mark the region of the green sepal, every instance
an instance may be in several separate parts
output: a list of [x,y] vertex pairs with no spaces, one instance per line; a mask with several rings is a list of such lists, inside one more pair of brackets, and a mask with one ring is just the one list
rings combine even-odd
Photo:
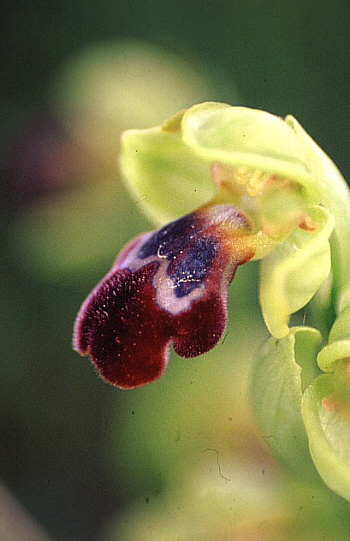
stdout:
[[307,304],[327,277],[329,273],[331,264],[330,248],[328,239],[332,231],[334,222],[331,214],[325,209],[321,207],[309,208],[309,214],[313,222],[318,227],[313,231],[308,231],[298,228],[290,234],[284,242],[276,246],[272,253],[263,259],[261,265],[260,294],[260,302],[265,323],[273,336],[281,338],[289,333],[288,324],[290,315]]
[[288,125],[292,128],[296,135],[305,152],[305,162],[308,169],[317,183],[322,194],[321,203],[324,207],[328,208],[334,217],[335,223],[334,232],[331,239],[332,253],[332,265],[334,280],[335,295],[339,310],[341,310],[348,304],[350,304],[350,252],[349,248],[350,238],[350,192],[348,186],[340,172],[334,163],[306,132],[294,117],[288,115],[285,120]]
[[331,396],[334,390],[334,375],[321,375],[313,382],[303,395],[301,407],[302,415],[309,442],[309,449],[315,465],[321,477],[331,490],[350,501],[350,423],[343,419],[336,410],[328,410],[322,404],[322,398]]
[[317,204],[320,200],[321,195],[317,183],[308,169],[305,158],[305,149],[296,136],[294,130],[281,118],[261,110],[242,107],[233,107],[224,103],[207,102],[190,107],[184,115],[182,122],[183,138],[190,148],[204,160],[210,163],[217,162],[236,167],[246,167],[253,170],[257,169],[269,174],[288,178],[294,180],[302,185],[304,189],[304,195],[309,204]]
[[122,137],[122,150],[120,158],[120,164],[124,179],[139,205],[154,222],[164,224],[192,211],[212,198],[215,192],[214,184],[210,179],[210,171],[207,163],[195,156],[183,141],[180,132],[159,127],[146,130],[127,130]]
[[318,374],[316,363],[316,352],[321,340],[321,335],[317,330],[307,327],[295,327],[290,329],[289,335],[281,339],[270,338],[258,352],[254,364],[252,382],[252,396],[255,415],[263,434],[264,439],[268,446],[277,456],[283,462],[296,473],[304,475],[307,470],[310,474],[314,470],[308,450],[307,438],[301,415],[301,409],[302,392],[307,386]]
[[215,193],[215,188],[211,174],[211,167],[215,162],[235,167],[244,167],[293,180],[301,186],[303,195],[308,205],[314,205],[320,203],[321,195],[317,180],[308,169],[304,146],[299,141],[293,128],[281,118],[259,110],[213,102],[205,102],[178,113],[158,127],[144,130],[127,130],[123,135],[120,162],[122,172],[127,184],[136,198],[140,199],[140,205],[151,218],[159,223],[165,223],[191,211],[209,201]]

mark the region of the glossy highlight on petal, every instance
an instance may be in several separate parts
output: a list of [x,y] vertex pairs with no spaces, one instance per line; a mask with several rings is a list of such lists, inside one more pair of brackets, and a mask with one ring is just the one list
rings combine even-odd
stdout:
[[171,342],[176,353],[182,357],[194,357],[210,350],[219,340],[225,328],[227,319],[227,289],[239,265],[249,260],[254,254],[249,242],[251,227],[246,217],[230,205],[219,205],[200,209],[152,233],[142,234],[128,244],[120,254],[111,270],[92,292],[81,307],[75,324],[73,345],[75,350],[83,356],[88,355],[103,378],[110,383],[120,388],[131,389],[151,382],[162,374],[166,366]]

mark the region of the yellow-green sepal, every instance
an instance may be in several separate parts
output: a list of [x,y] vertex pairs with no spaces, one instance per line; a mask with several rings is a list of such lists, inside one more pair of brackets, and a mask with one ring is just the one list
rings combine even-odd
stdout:
[[144,130],[127,130],[123,135],[120,162],[122,172],[127,184],[146,213],[159,224],[173,220],[191,211],[212,199],[216,191],[211,174],[211,168],[214,163],[218,163],[236,168],[244,167],[250,170],[286,178],[300,185],[307,204],[314,205],[319,203],[321,196],[317,181],[308,169],[305,159],[305,150],[294,131],[282,118],[259,110],[213,102],[205,102],[178,113],[158,127]]
[[127,130],[122,137],[122,149],[120,159],[120,164],[123,176],[137,203],[153,221],[159,224],[164,224],[192,211],[212,198],[215,192],[215,185],[210,179],[210,170],[207,163],[199,159],[183,141],[181,132],[171,129],[163,129],[163,127],[158,127],[145,130]]
[[332,248],[332,266],[334,279],[335,295],[339,310],[341,310],[348,304],[350,304],[350,252],[349,248],[350,238],[350,192],[348,186],[340,172],[334,163],[306,132],[294,117],[288,115],[285,120],[288,126],[292,128],[304,149],[305,155],[305,163],[308,169],[317,183],[321,194],[321,204],[331,212],[335,221],[334,233],[331,240]]
[[321,195],[317,183],[308,169],[305,157],[305,150],[292,128],[281,118],[261,110],[242,107],[233,107],[224,103],[208,102],[194,106],[187,110],[182,119],[182,125],[183,139],[187,144],[201,159],[210,163],[217,162],[235,167],[245,167],[252,170],[259,170],[266,173],[287,178],[300,183],[304,190],[304,195],[309,204],[317,204],[320,200]]

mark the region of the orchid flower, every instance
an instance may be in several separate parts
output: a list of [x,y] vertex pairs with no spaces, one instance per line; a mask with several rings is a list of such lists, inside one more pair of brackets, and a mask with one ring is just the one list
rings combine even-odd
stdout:
[[[260,283],[261,314],[272,337],[258,352],[254,363],[252,393],[256,415],[264,436],[274,435],[276,454],[289,466],[297,470],[302,463],[314,463],[321,476],[331,489],[350,500],[350,230],[350,197],[347,185],[336,167],[292,116],[283,119],[263,111],[211,102],[197,105],[179,113],[156,128],[124,131],[120,161],[123,177],[149,217],[159,225],[157,231],[141,234],[124,248],[108,274],[95,288],[81,307],[75,324],[74,347],[81,355],[88,355],[103,378],[117,387],[130,389],[155,381],[165,370],[171,342],[178,356],[192,357],[205,353],[218,343],[227,323],[227,291],[238,267],[253,259],[261,260]],[[320,328],[289,327],[290,316],[310,302]],[[330,336],[322,337],[329,342],[320,350],[322,331]]]

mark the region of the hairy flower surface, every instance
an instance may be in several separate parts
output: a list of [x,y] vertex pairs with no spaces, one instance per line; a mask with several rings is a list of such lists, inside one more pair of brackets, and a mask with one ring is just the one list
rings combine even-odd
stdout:
[[105,380],[122,388],[133,388],[150,382],[159,377],[166,365],[171,340],[175,351],[180,357],[193,357],[206,352],[216,345],[225,329],[227,317],[227,289],[235,274],[237,267],[251,258],[255,254],[251,245],[250,224],[245,216],[229,205],[217,205],[201,209],[183,217],[154,232],[140,235],[125,247],[109,273],[87,298],[80,311],[75,326],[74,347],[80,354],[89,356]]

